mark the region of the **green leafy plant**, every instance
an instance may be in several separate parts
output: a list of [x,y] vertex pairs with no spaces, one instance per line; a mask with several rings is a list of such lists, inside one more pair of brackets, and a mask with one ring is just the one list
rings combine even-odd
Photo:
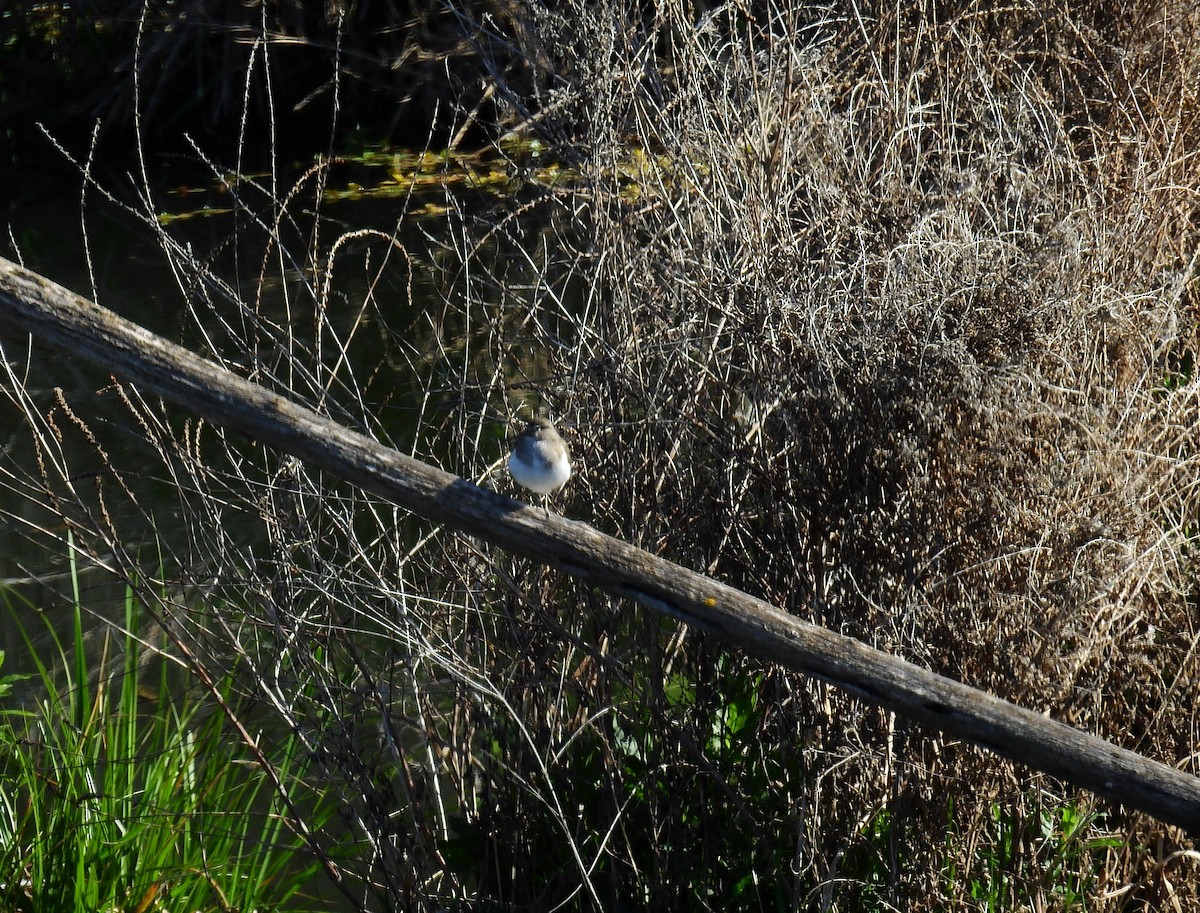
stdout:
[[[71,569],[76,596],[71,637],[65,645],[50,628],[53,657],[49,662],[20,619],[34,608],[9,589],[2,594],[27,646],[37,675],[0,677],[0,805],[0,908],[25,911],[80,910],[175,910],[304,908],[299,891],[318,864],[306,855],[262,766],[248,765],[241,743],[228,737],[227,721],[211,700],[197,699],[180,686],[178,672],[162,662],[152,684],[141,681],[138,601],[132,587],[126,587],[122,636],[104,639],[98,656],[85,638],[77,575]],[[293,784],[304,772],[305,760],[290,737],[270,757],[278,783]],[[35,706],[24,708],[13,704],[13,685],[23,678],[41,682]],[[308,824],[319,824],[326,815],[317,801]],[[231,694],[228,679],[218,687],[223,701]]]
[[[948,897],[963,894],[984,911],[1039,909],[1086,911],[1104,872],[1108,850],[1122,845],[1122,839],[1106,832],[1105,816],[1076,801],[1050,802],[1036,795],[1011,805],[992,804],[990,811],[990,839],[976,846],[969,874],[949,863],[944,870]],[[957,832],[951,828],[947,839],[953,841]],[[954,856],[948,844],[947,859]]]

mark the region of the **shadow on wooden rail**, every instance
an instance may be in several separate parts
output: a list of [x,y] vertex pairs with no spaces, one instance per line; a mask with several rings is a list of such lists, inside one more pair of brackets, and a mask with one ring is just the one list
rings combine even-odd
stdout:
[[744,593],[599,532],[586,524],[544,513],[404,455],[241,378],[0,257],[0,317],[32,334],[36,340],[82,356],[118,376],[217,423],[263,441],[428,519],[540,562],[713,634],[751,654],[816,677],[894,713],[1088,789],[1113,802],[1125,804],[1200,837],[1200,779],[1086,733],[797,618]]

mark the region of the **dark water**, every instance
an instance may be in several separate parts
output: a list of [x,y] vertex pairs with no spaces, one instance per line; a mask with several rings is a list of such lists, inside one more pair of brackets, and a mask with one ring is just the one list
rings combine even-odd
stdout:
[[[82,609],[91,662],[104,653],[119,661],[119,636],[108,651],[103,642],[123,616],[127,588],[106,565],[117,563],[100,538],[91,537],[97,559],[71,550],[69,529],[50,492],[62,499],[62,513],[88,528],[103,527],[110,521],[119,532],[121,549],[151,576],[176,574],[158,556],[189,554],[183,502],[161,460],[149,459],[144,437],[106,372],[68,353],[41,344],[0,321],[0,347],[29,398],[23,403],[0,397],[0,576],[6,604],[0,604],[0,674],[33,673],[37,667],[25,641],[27,635],[43,662],[53,666],[60,655],[56,642],[71,643],[76,600]],[[88,201],[82,223],[77,192],[9,210],[0,253],[190,350],[229,359],[235,368],[248,365],[247,344],[255,320],[284,328],[298,347],[315,346],[313,287],[322,277],[270,254],[263,232],[236,225],[229,215],[175,222],[168,230],[177,243],[187,245],[233,293],[226,296],[193,284],[173,268],[153,227],[100,202]],[[406,376],[412,354],[431,345],[411,331],[422,308],[434,306],[434,264],[428,225],[412,224],[400,236],[417,268],[397,256],[394,268],[376,272],[358,267],[378,255],[360,242],[343,248],[346,264],[328,301],[327,319],[340,339],[355,331],[348,376],[366,378],[352,395],[333,387],[344,408],[326,401],[329,412],[361,428],[364,411],[375,421],[370,430],[384,439],[404,443],[414,422],[416,392],[432,387],[431,379]],[[341,222],[322,225],[331,240],[350,219],[390,235],[396,228],[394,214],[377,206],[339,204],[333,212]],[[249,553],[263,548],[261,523],[227,531]],[[27,706],[42,700],[40,679],[32,678],[18,685],[12,698]],[[267,714],[248,716],[269,741],[287,734]],[[328,887],[329,909],[358,909]],[[365,318],[357,305],[371,294],[384,303]],[[298,383],[299,399],[312,403],[317,392]],[[168,407],[173,429],[191,418]],[[281,229],[291,242],[303,241],[303,230]],[[121,497],[118,474],[137,498]],[[200,699],[204,692],[175,678]],[[197,303],[199,320],[189,312],[189,303]],[[157,672],[147,666],[146,679],[153,682]],[[408,358],[395,357],[402,341]],[[281,366],[276,380],[289,379]],[[14,386],[5,376],[0,389]]]
[[[178,493],[105,370],[35,340],[0,321],[0,348],[28,395],[28,402],[0,401],[0,576],[11,604],[38,629],[45,612],[53,629],[66,634],[76,582],[86,610],[119,619],[126,588],[106,569],[103,542],[97,547],[99,564],[83,553],[74,555],[74,580],[66,524],[55,501],[67,504],[66,515],[94,528],[106,512],[122,537],[120,544],[155,576],[160,554],[184,554],[188,550]],[[264,231],[251,220],[222,215],[173,222],[165,231],[213,275],[211,283],[196,282],[197,269],[174,269],[183,257],[167,255],[156,227],[90,195],[81,209],[79,190],[64,189],[58,197],[41,193],[35,203],[9,208],[0,253],[163,337],[245,374],[256,322],[310,350],[314,348],[314,295],[323,277],[267,243]],[[417,265],[396,256],[394,268],[372,271],[358,267],[376,257],[380,242],[346,244],[323,314],[336,338],[355,333],[344,376],[367,378],[352,391],[334,384],[322,407],[341,420],[362,429],[366,416],[381,439],[402,442],[411,437],[414,396],[430,379],[413,377],[391,351],[399,345],[428,347],[429,341],[413,340],[414,312],[435,299],[428,227],[411,223],[397,236]],[[276,235],[300,252],[315,226],[331,242],[351,220],[388,235],[396,232],[395,206],[341,204],[329,208],[334,216],[276,227]],[[281,354],[258,348],[262,364],[278,367],[275,389],[312,406],[323,392],[289,375]],[[22,671],[23,640],[13,625],[0,623],[0,644],[7,671]],[[135,502],[120,496],[113,469],[136,495]],[[192,417],[166,407],[174,429]],[[369,296],[383,304],[364,311],[359,304]],[[77,503],[93,513],[82,517]],[[0,388],[14,386],[6,376]]]
[[[67,497],[71,489],[86,489],[102,467],[93,449],[72,445],[71,424],[60,403],[73,403],[77,419],[99,434],[119,453],[121,436],[110,433],[124,422],[116,398],[103,392],[110,384],[108,375],[66,352],[55,350],[0,321],[0,341],[4,358],[23,383],[29,401],[18,406],[7,397],[0,403],[0,431],[3,435],[0,488],[0,577],[9,592],[9,602],[27,614],[31,630],[41,627],[39,613],[50,613],[51,627],[65,633],[55,620],[73,597],[70,552],[65,540],[68,526],[55,510],[46,488]],[[142,323],[160,326],[179,325],[179,307],[168,293],[174,284],[152,238],[127,218],[118,217],[106,207],[90,206],[85,235],[78,196],[64,191],[58,196],[42,193],[37,200],[9,210],[0,248],[3,256]],[[110,575],[78,555],[75,564],[83,600],[99,605],[119,605],[120,593]],[[6,671],[21,671],[22,643],[13,624],[0,624],[0,648],[6,651]],[[61,452],[38,453],[37,437],[61,447]],[[13,385],[6,376],[2,385],[7,392]],[[52,427],[63,433],[56,440]]]
[[[315,218],[309,205],[293,204],[294,221],[279,220],[268,206],[253,217],[209,216],[171,222],[166,242],[155,226],[89,195],[81,207],[79,190],[65,187],[57,196],[42,192],[34,203],[7,209],[0,253],[203,357],[216,359],[306,405],[318,405],[334,418],[448,470],[466,475],[502,455],[507,403],[495,403],[496,319],[510,301],[487,298],[508,281],[518,288],[552,287],[561,299],[573,279],[543,268],[540,214],[530,206],[524,225],[507,220],[504,232],[488,231],[488,216],[399,220],[400,201],[326,203]],[[88,529],[115,527],[123,561],[133,562],[148,579],[167,577],[168,598],[199,599],[172,561],[196,554],[184,514],[188,501],[153,450],[106,371],[35,341],[0,321],[0,347],[28,395],[28,403],[0,397],[0,582],[9,606],[0,605],[1,674],[34,671],[17,618],[46,660],[54,658],[54,638],[70,641],[76,600],[84,610],[88,641],[95,649],[123,615],[127,593],[101,537],[91,536],[93,555],[71,553],[64,514]],[[234,504],[221,518],[238,554],[253,555],[269,551],[253,505]],[[536,354],[516,370],[522,380],[535,373],[540,341],[515,333],[503,335],[504,358],[513,363]],[[295,366],[338,365],[343,355],[333,341],[353,339],[327,396]],[[310,354],[323,345],[320,358],[298,357],[294,363],[267,343],[272,336]],[[467,414],[481,431],[466,444],[453,435],[455,417]],[[335,238],[367,231],[339,246],[328,296],[321,294]],[[163,415],[175,433],[195,418],[165,405]],[[167,255],[170,243],[190,251],[191,266],[179,270],[180,254]],[[265,714],[254,722],[269,734],[281,724]],[[177,213],[194,201],[163,195]],[[315,266],[294,252],[319,250]],[[36,679],[19,701],[36,700]],[[414,517],[414,539],[430,526]],[[235,454],[209,453],[209,460],[237,459]],[[198,281],[201,265],[212,271],[210,281]],[[345,899],[326,890],[334,910]],[[457,300],[464,285],[470,288],[469,304]],[[541,314],[540,325],[553,327],[554,315]],[[203,576],[202,560],[184,573]],[[283,241],[284,251],[268,240],[268,231]],[[256,459],[253,443],[245,442],[249,461]],[[137,497],[124,497],[118,477]],[[527,301],[517,296],[518,321]]]

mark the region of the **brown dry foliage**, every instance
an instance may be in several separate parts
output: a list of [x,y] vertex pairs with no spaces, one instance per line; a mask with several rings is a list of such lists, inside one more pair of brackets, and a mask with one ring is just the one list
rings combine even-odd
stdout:
[[[579,84],[580,145],[595,177],[588,242],[598,275],[582,370],[559,408],[578,418],[585,473],[571,511],[809,618],[1193,772],[1200,772],[1200,634],[1193,555],[1197,515],[1196,255],[1200,180],[1200,15],[1187,3],[1138,4],[1131,12],[1100,4],[911,4],[800,9],[760,3],[745,17],[726,8],[697,33],[668,7],[644,30],[618,27],[582,6],[563,16],[563,67]],[[903,910],[970,905],[945,878],[947,862],[974,878],[995,802],[1036,821],[1040,789],[1059,796],[1065,787],[902,725],[816,684],[765,670],[760,728],[746,746],[745,768],[799,766],[813,779],[799,794],[741,795],[746,817],[765,841],[797,840],[794,866],[828,903],[850,909],[874,896],[830,883],[882,809],[894,814],[887,899]],[[1136,847],[1191,845],[1136,815],[1109,818],[1125,849],[1110,858],[1089,909],[1197,902],[1195,864]],[[710,643],[650,640],[662,663],[718,690],[735,675]],[[663,843],[715,874],[723,845],[664,812]],[[1052,903],[1033,841],[1010,901]],[[632,140],[670,162],[625,183],[614,178]],[[659,722],[685,744],[704,745],[705,712],[686,720],[664,702]],[[778,872],[778,845],[746,865]],[[663,767],[691,765],[664,744]]]

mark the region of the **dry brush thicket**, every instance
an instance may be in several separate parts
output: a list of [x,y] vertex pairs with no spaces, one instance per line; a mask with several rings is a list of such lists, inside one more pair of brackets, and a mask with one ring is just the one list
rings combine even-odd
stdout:
[[[397,326],[394,303],[429,294],[402,243],[373,232],[348,232],[332,244],[282,211],[263,229],[267,254],[236,279],[161,234],[206,353],[461,473],[502,486],[497,414],[541,402],[569,426],[580,474],[557,502],[567,513],[833,628],[1196,773],[1200,671],[1193,546],[1197,513],[1196,283],[1200,19],[1187,3],[1146,4],[1136,13],[1068,6],[913,3],[882,6],[763,4],[690,22],[675,8],[528,7],[529,69],[494,96],[559,144],[581,181],[536,200],[549,217],[540,237],[511,218],[457,211],[437,259],[441,299]],[[302,732],[366,852],[340,862],[392,905],[430,909],[458,897],[547,910],[560,900],[603,909],[972,909],[966,885],[1003,856],[1007,900],[1061,906],[1064,852],[1082,868],[1091,910],[1196,903],[1197,864],[1180,835],[1137,816],[1112,815],[1081,837],[1113,836],[1113,848],[1086,853],[1043,825],[1060,801],[1091,802],[1067,787],[900,722],[820,684],[724,651],[718,642],[422,524],[326,478],[123,392],[107,399],[147,449],[144,463],[71,465],[96,432],[94,418],[28,392],[13,375],[6,387],[38,446],[38,471],[6,483],[69,519],[80,541],[111,567],[145,567],[138,530],[148,518],[167,547],[176,600],[157,607],[196,660],[224,669],[232,648],[261,711]],[[140,471],[173,489],[178,513],[158,512],[138,487]],[[298,212],[311,187],[303,181],[287,199]],[[287,311],[267,311],[266,292],[283,293]],[[993,803],[1012,830],[998,836]]]
[[[576,499],[583,515],[817,621],[1195,772],[1200,741],[1200,632],[1194,564],[1200,419],[1194,370],[1200,158],[1200,16],[1185,4],[1145,4],[1120,14],[1107,6],[965,4],[954,14],[917,2],[863,12],[850,5],[814,12],[755,5],[753,21],[717,17],[697,33],[662,11],[654,34],[596,25],[573,45],[584,10],[562,31],[568,67],[589,92],[581,103],[587,155],[601,188],[590,202],[599,335],[570,406],[585,421],[586,495]],[[938,860],[951,856],[967,872],[991,804],[1058,787],[971,751],[953,750],[814,684],[767,673],[762,729],[745,749],[766,768],[804,743],[822,770],[808,793],[742,797],[771,841],[796,839],[797,861],[819,879],[853,843],[850,830],[888,807],[909,836],[899,851],[904,908],[940,895]],[[1112,906],[1196,878],[1128,852],[1108,873]],[[690,645],[661,659],[705,682],[722,680],[714,644]],[[620,195],[611,182],[632,140],[662,157]],[[971,834],[946,847],[947,796],[955,801],[954,826]],[[1113,825],[1136,843],[1148,826],[1134,817]]]

